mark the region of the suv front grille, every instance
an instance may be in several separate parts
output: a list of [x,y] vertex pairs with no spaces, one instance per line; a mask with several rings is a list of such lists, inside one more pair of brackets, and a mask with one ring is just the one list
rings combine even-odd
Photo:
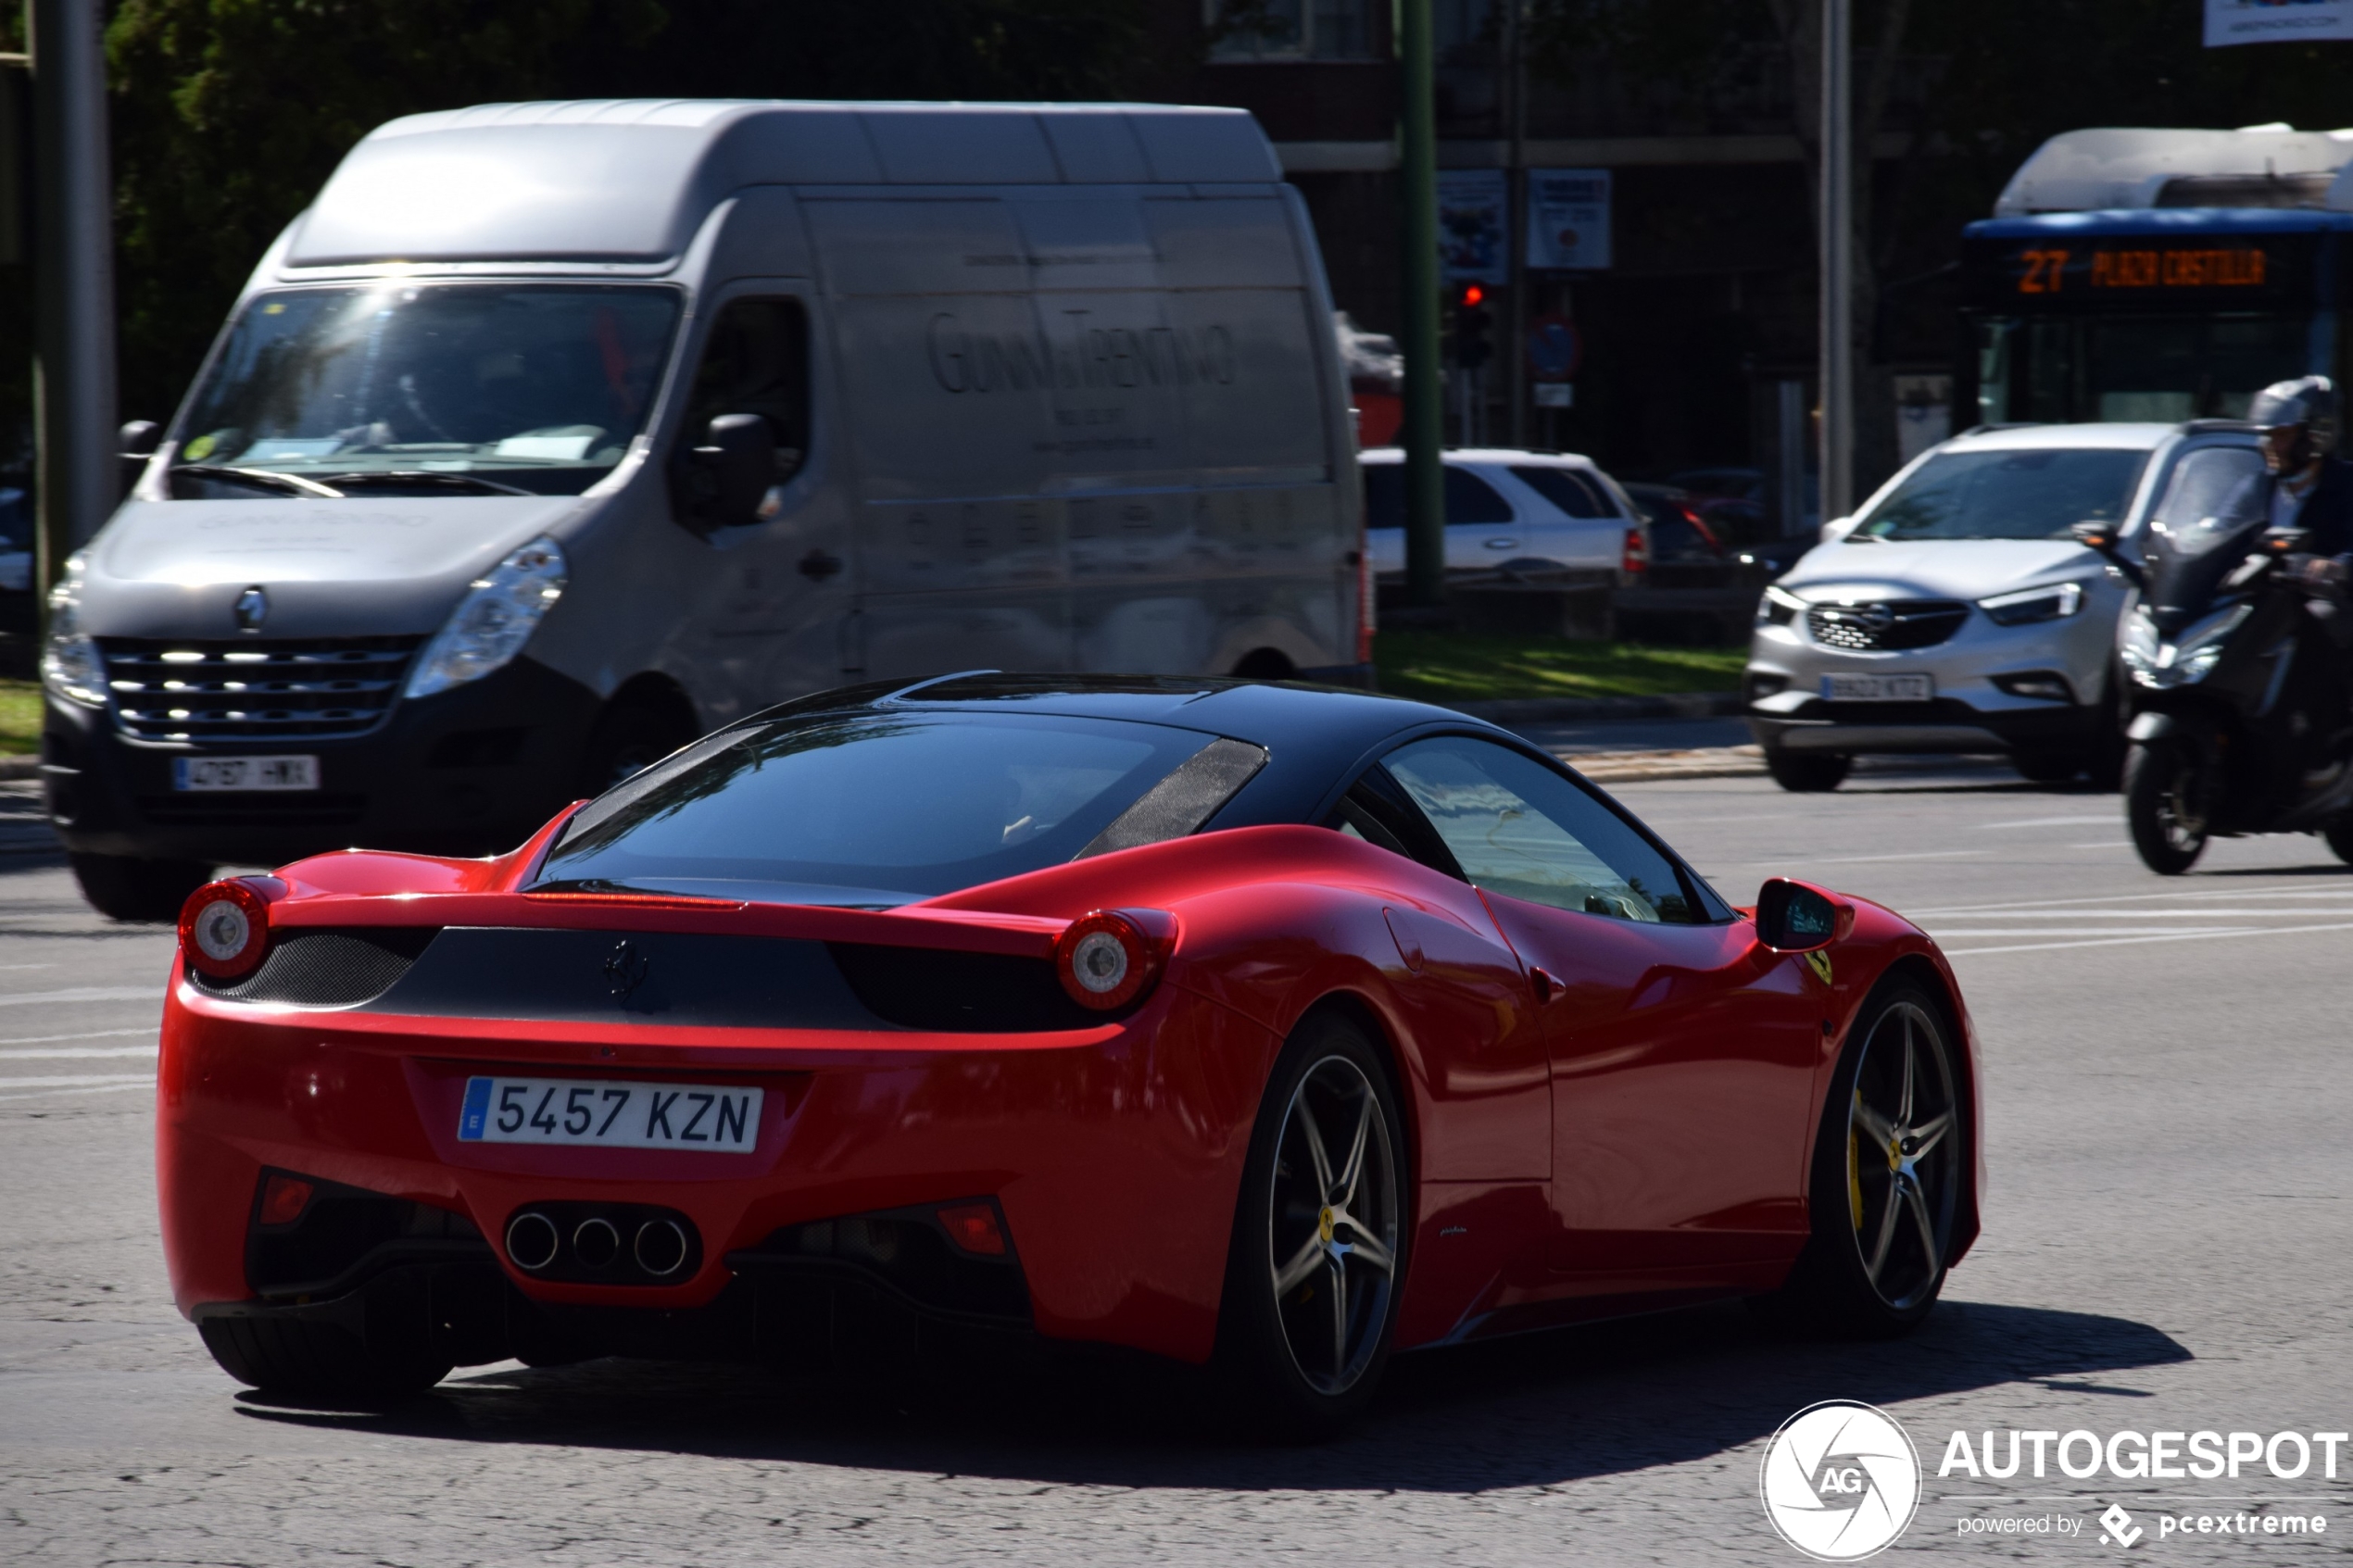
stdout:
[[157,741],[296,741],[362,734],[382,724],[396,699],[410,657],[422,639],[413,635],[293,641],[185,641],[142,639],[100,639],[119,725],[130,737]]
[[1807,611],[1807,626],[1814,641],[1822,646],[1853,650],[1908,650],[1935,646],[1952,637],[1969,615],[1969,606],[1958,601],[1917,599],[1886,601],[1857,605],[1815,604]]

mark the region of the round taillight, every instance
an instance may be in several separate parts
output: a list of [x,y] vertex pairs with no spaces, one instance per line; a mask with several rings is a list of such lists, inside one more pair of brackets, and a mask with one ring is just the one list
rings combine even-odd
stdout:
[[233,879],[209,884],[192,894],[183,905],[177,927],[181,947],[189,966],[214,979],[235,979],[249,973],[260,963],[268,945],[269,923],[267,900],[246,883]]
[[1073,922],[1057,942],[1056,968],[1064,990],[1084,1008],[1107,1011],[1126,1007],[1144,994],[1157,977],[1160,961],[1158,947],[1132,920],[1114,912],[1098,910]]

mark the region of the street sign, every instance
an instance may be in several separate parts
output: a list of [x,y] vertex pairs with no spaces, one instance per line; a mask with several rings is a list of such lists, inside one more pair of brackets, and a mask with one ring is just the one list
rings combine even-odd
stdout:
[[1581,359],[1581,339],[1573,321],[1567,316],[1554,314],[1537,317],[1529,325],[1526,348],[1529,375],[1536,382],[1566,382],[1573,379]]

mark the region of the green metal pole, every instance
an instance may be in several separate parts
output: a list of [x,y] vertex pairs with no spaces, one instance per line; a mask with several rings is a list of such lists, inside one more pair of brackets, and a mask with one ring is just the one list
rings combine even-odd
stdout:
[[1444,533],[1439,298],[1431,0],[1400,0],[1398,11],[1403,103],[1400,146],[1402,223],[1403,348],[1404,374],[1402,439],[1404,453],[1406,557],[1409,601],[1416,606],[1436,607],[1443,600]]

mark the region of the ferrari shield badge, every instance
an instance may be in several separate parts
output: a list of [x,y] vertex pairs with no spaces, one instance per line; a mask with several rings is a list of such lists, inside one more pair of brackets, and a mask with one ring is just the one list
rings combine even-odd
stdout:
[[1804,957],[1808,966],[1826,986],[1833,984],[1833,965],[1829,954],[1821,949],[1806,953]]

